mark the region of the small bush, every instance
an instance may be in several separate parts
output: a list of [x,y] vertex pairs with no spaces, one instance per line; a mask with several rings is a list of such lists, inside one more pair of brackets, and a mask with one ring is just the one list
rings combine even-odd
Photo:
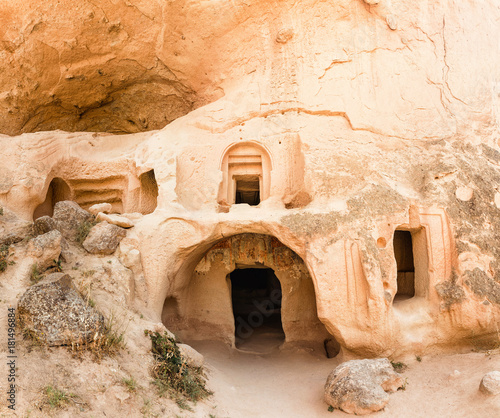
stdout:
[[3,207],[0,207],[0,216],[3,216],[4,215],[4,211]]
[[39,271],[37,263],[34,263],[32,266],[31,270],[30,279],[31,283],[34,284],[38,283],[43,277],[43,274]]
[[8,260],[9,252],[9,245],[5,245],[5,244],[0,246],[0,272],[4,272],[6,269],[8,265],[7,258]]
[[154,383],[158,388],[160,395],[166,394],[170,396],[184,407],[185,403],[182,397],[194,402],[207,397],[213,394],[206,387],[206,382],[204,373],[201,367],[198,368],[188,365],[181,354],[175,340],[171,338],[165,332],[163,335],[157,332],[145,331],[150,337],[152,341],[152,350],[155,361],[152,371],[152,375],[154,379]]
[[77,233],[75,238],[78,243],[83,244],[93,226],[94,226],[99,222],[93,221],[84,221],[78,225]]

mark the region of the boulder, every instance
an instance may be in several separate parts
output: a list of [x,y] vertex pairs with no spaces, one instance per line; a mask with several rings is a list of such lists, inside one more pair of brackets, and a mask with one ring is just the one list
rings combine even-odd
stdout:
[[134,226],[134,224],[131,220],[124,216],[114,214],[108,215],[104,213],[101,212],[97,214],[96,219],[98,221],[105,221],[111,224],[119,226],[123,228],[130,228]]
[[34,222],[33,227],[33,231],[36,236],[41,235],[49,232],[55,229],[57,229],[56,224],[56,222],[51,217],[47,216],[43,216],[39,218],[37,218]]
[[53,273],[41,282],[29,288],[20,299],[18,309],[20,324],[23,330],[28,332],[37,339],[44,342],[50,346],[68,345],[74,343],[85,343],[91,341],[104,331],[104,317],[86,302],[75,288],[69,275],[61,273]]
[[83,209],[76,203],[72,201],[60,201],[55,204],[54,209],[53,220],[55,221],[56,227],[66,239],[72,240],[76,240],[79,232],[84,224],[92,222],[93,218],[93,215]]
[[404,384],[403,378],[399,374],[395,372],[391,364],[387,358],[371,360],[354,360],[343,363],[330,373],[325,384],[325,399],[328,404],[335,408],[351,414],[362,415],[368,414],[383,409],[389,400],[389,396],[387,392],[394,392]]
[[486,374],[482,379],[479,387],[480,391],[488,395],[496,395],[500,394],[500,371],[493,371]]
[[105,213],[110,213],[112,209],[112,205],[109,203],[101,203],[92,205],[92,206],[88,209],[91,214],[96,215],[100,212]]
[[61,247],[62,235],[58,230],[54,230],[41,235],[29,241],[26,255],[34,259],[40,271],[44,271],[54,263],[54,260],[58,260],[59,256],[61,253]]
[[107,255],[114,253],[120,242],[126,235],[126,231],[122,228],[104,221],[92,227],[87,237],[83,243],[83,246],[89,253]]

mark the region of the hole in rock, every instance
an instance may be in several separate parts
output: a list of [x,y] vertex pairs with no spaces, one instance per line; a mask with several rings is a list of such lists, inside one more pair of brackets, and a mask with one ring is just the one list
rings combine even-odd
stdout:
[[54,206],[57,202],[71,199],[71,191],[69,186],[63,179],[56,177],[51,182],[48,188],[45,201],[38,206],[35,210],[33,216],[33,221],[43,216],[52,216],[53,212]]
[[237,348],[257,350],[263,346],[279,346],[285,339],[281,318],[281,306],[282,294],[280,282],[271,268],[246,268],[234,270],[229,276],[231,284],[232,303],[235,325],[235,344]]

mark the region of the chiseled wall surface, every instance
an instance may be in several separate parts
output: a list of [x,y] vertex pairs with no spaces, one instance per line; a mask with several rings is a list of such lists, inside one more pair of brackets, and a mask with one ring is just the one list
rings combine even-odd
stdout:
[[[133,185],[141,174],[153,169],[159,190],[156,210],[137,221],[119,252],[123,260],[129,259],[131,251],[140,251],[140,262],[134,264],[138,304],[145,314],[160,321],[165,299],[190,286],[196,266],[211,247],[226,237],[246,233],[272,235],[302,259],[314,286],[318,317],[347,353],[372,357],[404,352],[419,354],[439,347],[454,348],[461,344],[477,344],[495,340],[500,313],[500,228],[497,221],[500,211],[500,152],[498,140],[500,65],[497,22],[500,10],[496,2],[383,1],[370,5],[362,1],[308,2],[282,2],[280,7],[265,1],[227,2],[133,2],[127,13],[143,13],[148,25],[109,12],[111,7],[124,8],[126,2],[106,2],[97,13],[89,3],[74,13],[76,20],[88,15],[87,26],[76,25],[73,44],[55,40],[56,16],[50,9],[37,26],[0,26],[3,63],[20,74],[21,86],[9,88],[14,78],[2,71],[5,90],[0,97],[0,130],[10,135],[49,129],[131,132],[164,127],[160,130],[120,136],[54,131],[1,137],[0,203],[28,221],[43,200],[52,177],[98,180],[119,174]],[[238,205],[222,208],[218,199],[223,177],[221,162],[227,149],[237,143],[254,143],[266,149],[271,160],[270,196],[257,207]],[[419,233],[417,263],[425,263],[417,297],[395,303],[397,273],[392,240],[396,227]],[[123,79],[116,93],[104,87],[100,98],[91,97],[95,90],[83,88],[99,76],[99,68],[108,79],[112,73]],[[104,42],[99,51],[84,48],[97,18],[116,42]],[[55,70],[37,82],[18,68],[28,58]],[[153,95],[143,100],[133,91],[140,84],[182,103],[176,108]],[[137,57],[149,69],[126,78],[135,64],[119,54],[141,49]],[[157,86],[162,61],[169,86],[176,89],[174,96]],[[132,93],[119,96],[113,118],[106,117],[112,99],[122,88]],[[15,18],[27,23],[38,6],[32,5]],[[48,51],[43,60],[29,51],[41,44]],[[65,52],[58,61],[49,54],[49,50]],[[133,188],[123,187],[124,200]],[[144,119],[129,119],[131,111]]]

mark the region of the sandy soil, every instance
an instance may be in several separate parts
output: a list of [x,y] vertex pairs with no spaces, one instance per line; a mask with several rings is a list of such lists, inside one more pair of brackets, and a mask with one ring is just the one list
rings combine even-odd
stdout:
[[[214,392],[214,400],[217,405],[218,417],[337,417],[349,415],[340,411],[328,412],[328,406],[323,400],[323,387],[328,373],[339,364],[339,360],[326,358],[323,353],[304,350],[275,351],[264,355],[256,355],[230,349],[222,344],[211,342],[192,342],[193,346],[206,356],[210,377],[210,386]],[[500,417],[500,397],[487,397],[478,391],[480,380],[487,372],[500,369],[500,352],[491,353],[469,353],[423,358],[420,362],[413,360],[402,374],[407,380],[406,389],[390,395],[391,399],[385,410],[372,415],[383,417]]]

